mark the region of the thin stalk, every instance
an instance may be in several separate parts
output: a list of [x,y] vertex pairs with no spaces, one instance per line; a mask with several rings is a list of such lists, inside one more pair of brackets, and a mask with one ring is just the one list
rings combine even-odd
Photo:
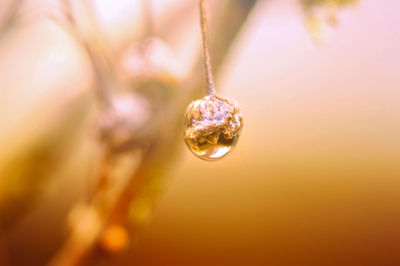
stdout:
[[211,61],[209,52],[208,37],[208,24],[206,11],[205,0],[200,0],[200,14],[201,28],[203,47],[204,60],[204,64],[206,72],[206,78],[208,86],[207,89],[207,94],[210,95],[215,95],[216,93],[214,85],[214,80],[212,72]]

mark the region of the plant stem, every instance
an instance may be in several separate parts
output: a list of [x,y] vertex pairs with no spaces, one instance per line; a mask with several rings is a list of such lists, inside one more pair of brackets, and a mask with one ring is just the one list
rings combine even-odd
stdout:
[[210,95],[215,95],[216,93],[214,85],[214,80],[212,72],[211,62],[210,58],[208,40],[208,24],[206,11],[205,0],[200,0],[200,16],[201,28],[203,45],[204,63],[205,68],[206,72],[207,88],[207,94]]

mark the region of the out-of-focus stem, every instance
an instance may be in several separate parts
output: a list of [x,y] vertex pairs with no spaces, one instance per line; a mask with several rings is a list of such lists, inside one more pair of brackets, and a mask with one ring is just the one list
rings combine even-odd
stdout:
[[23,1],[24,0],[12,0],[10,5],[8,9],[5,14],[6,17],[5,17],[0,25],[0,36],[7,30],[14,21],[19,8]]
[[213,59],[213,71],[215,76],[218,76],[219,71],[221,67],[224,63],[226,58],[229,54],[231,50],[230,48],[234,43],[236,38],[241,31],[253,9],[260,0],[230,0],[225,7],[218,20],[218,24],[213,28],[212,32],[212,36],[213,42],[211,54]]
[[63,0],[64,13],[70,25],[69,31],[76,40],[82,45],[86,52],[92,64],[96,80],[95,88],[99,97],[100,101],[104,107],[112,107],[112,97],[110,92],[107,87],[109,84],[109,80],[105,75],[107,68],[104,63],[101,59],[102,57],[97,55],[94,48],[90,44],[79,32],[77,28],[78,26],[73,15],[70,0]]
[[153,9],[152,0],[142,0],[144,17],[144,37],[147,38],[148,36],[152,36],[154,34],[153,15]]

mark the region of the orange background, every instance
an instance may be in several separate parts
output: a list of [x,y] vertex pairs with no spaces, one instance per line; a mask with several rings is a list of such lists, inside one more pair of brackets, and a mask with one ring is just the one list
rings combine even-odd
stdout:
[[[171,167],[166,190],[160,199],[149,224],[141,230],[139,240],[133,240],[133,249],[119,256],[107,265],[205,265],[209,266],[232,265],[308,265],[370,265],[383,266],[400,265],[400,1],[360,0],[357,4],[338,12],[339,26],[323,28],[321,42],[316,42],[305,26],[305,17],[295,0],[260,1],[237,40],[216,84],[218,92],[238,100],[244,117],[244,130],[233,153],[219,162],[205,162],[194,157],[182,142],[182,154]],[[0,46],[0,84],[3,88],[0,99],[0,165],[9,151],[16,153],[43,133],[48,125],[59,119],[59,107],[79,96],[87,94],[93,78],[89,62],[67,34],[47,20],[37,21],[31,18],[17,24],[17,30],[9,33]],[[40,206],[31,212],[7,237],[8,250],[15,265],[26,265],[33,261],[44,262],[57,250],[67,234],[66,216],[69,210],[87,190],[87,169],[77,168],[74,174],[64,173],[47,187]],[[134,1],[121,1],[124,5],[118,6],[114,0],[96,2],[103,28],[115,49],[123,38],[140,36],[140,19]],[[193,8],[184,14],[179,33],[163,36],[184,65],[192,66],[196,56],[187,56],[201,50],[198,23],[197,2],[193,1]],[[155,0],[156,26],[163,23],[162,17],[186,0]],[[92,147],[83,146],[84,152],[69,162],[73,166],[86,161],[90,169],[90,157],[83,154]],[[136,27],[120,24],[118,19],[128,21]],[[39,0],[27,0],[35,8]],[[218,1],[209,1],[211,10]],[[211,14],[210,27],[215,22]],[[52,0],[40,0],[46,4]]]
[[186,149],[173,174],[167,191],[162,198],[150,224],[142,233],[142,237],[135,249],[132,261],[142,265],[400,265],[400,17],[398,13],[400,5],[397,1],[381,1],[365,0],[349,9],[338,12],[339,26],[327,32],[323,43],[316,44],[304,27],[301,14],[291,1],[265,1],[258,6],[254,15],[247,23],[244,33],[235,45],[235,51],[224,69],[224,75],[217,83],[221,93],[237,99],[240,103],[245,120],[244,130],[235,152],[218,163],[203,162],[197,159]]

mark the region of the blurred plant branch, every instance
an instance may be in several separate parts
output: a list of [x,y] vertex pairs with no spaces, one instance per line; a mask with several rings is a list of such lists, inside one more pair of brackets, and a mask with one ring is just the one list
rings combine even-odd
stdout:
[[[181,141],[182,117],[186,104],[191,100],[194,94],[198,94],[204,90],[204,80],[199,69],[202,65],[200,57],[197,66],[183,84],[174,84],[161,80],[156,81],[157,86],[168,87],[173,91],[186,92],[188,93],[174,93],[175,98],[165,99],[163,111],[163,119],[154,129],[157,133],[157,138],[149,139],[149,145],[138,147],[141,151],[138,165],[134,169],[125,186],[111,198],[102,197],[108,188],[100,185],[93,193],[84,209],[96,215],[89,216],[87,223],[92,224],[92,228],[97,228],[90,232],[92,236],[76,235],[79,230],[79,223],[75,225],[74,232],[57,255],[51,261],[50,265],[69,265],[82,264],[93,265],[94,262],[104,250],[99,244],[102,240],[102,233],[107,227],[117,224],[129,229],[131,236],[135,236],[137,231],[148,219],[156,199],[162,191],[163,183],[162,176],[173,161]],[[228,52],[229,44],[234,41],[251,10],[257,1],[230,1],[225,11],[225,16],[221,17],[222,25],[230,25],[231,17],[240,18],[235,20],[235,24],[225,37],[224,41],[212,53],[221,55],[216,65],[221,65]],[[121,155],[121,153],[111,150],[106,151],[106,158],[101,169],[106,169],[99,174],[100,184],[109,183],[111,173],[109,167],[113,168]],[[212,39],[217,39],[219,33],[215,29]],[[190,89],[186,90],[180,89],[187,84],[191,84]],[[129,153],[132,148],[123,149],[124,154]],[[87,239],[84,242],[78,239]]]
[[11,27],[14,22],[16,18],[16,15],[19,9],[19,8],[23,2],[23,0],[12,0],[6,12],[5,11],[5,16],[2,20],[0,24],[0,34],[2,35]]
[[[93,21],[93,13],[88,15],[92,15],[89,19],[92,23],[92,33],[90,41],[79,28],[73,13],[73,8],[70,0],[62,0],[63,6],[63,13],[66,19],[66,23],[62,23],[57,18],[53,17],[54,21],[67,31],[84,49],[92,64],[95,77],[95,88],[100,102],[103,107],[110,107],[112,104],[110,90],[107,86],[110,86],[110,80],[107,75],[111,76],[112,70],[112,66],[108,58],[105,53],[105,49],[100,46],[99,44],[104,44],[98,39],[101,39],[99,31],[97,31]],[[93,44],[98,44],[97,47]]]

